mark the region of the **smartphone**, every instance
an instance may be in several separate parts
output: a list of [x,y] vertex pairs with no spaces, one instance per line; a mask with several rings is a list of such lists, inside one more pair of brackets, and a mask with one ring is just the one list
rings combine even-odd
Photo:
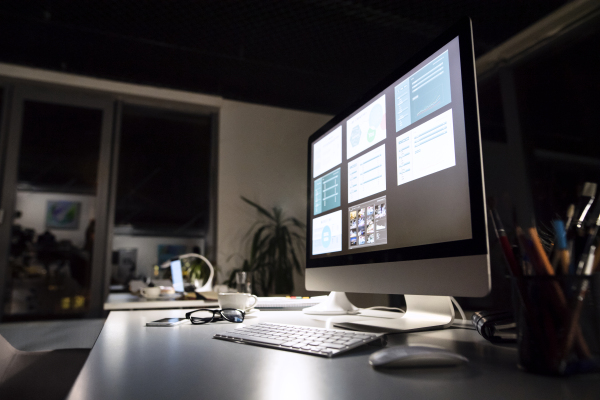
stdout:
[[184,323],[188,320],[185,318],[164,318],[162,319],[150,322],[147,323],[146,326],[150,326],[169,327],[179,325]]

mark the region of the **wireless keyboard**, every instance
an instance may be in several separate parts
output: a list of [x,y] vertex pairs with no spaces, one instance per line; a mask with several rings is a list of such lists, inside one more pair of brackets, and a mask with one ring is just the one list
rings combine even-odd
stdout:
[[368,343],[385,344],[385,333],[371,333],[352,331],[346,331],[276,323],[258,323],[214,335],[213,338],[246,344],[265,346],[282,350],[292,351],[307,354],[330,357],[353,349]]

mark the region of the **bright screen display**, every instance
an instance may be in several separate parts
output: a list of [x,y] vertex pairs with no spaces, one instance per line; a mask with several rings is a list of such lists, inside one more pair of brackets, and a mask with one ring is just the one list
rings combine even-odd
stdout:
[[173,260],[170,264],[172,279],[173,286],[176,292],[184,292],[184,285],[182,271],[182,265],[181,260]]
[[456,37],[380,93],[351,113],[338,124],[314,141],[311,148],[312,176],[310,211],[310,257],[317,258],[448,242],[472,238],[470,202],[459,45],[460,38]]

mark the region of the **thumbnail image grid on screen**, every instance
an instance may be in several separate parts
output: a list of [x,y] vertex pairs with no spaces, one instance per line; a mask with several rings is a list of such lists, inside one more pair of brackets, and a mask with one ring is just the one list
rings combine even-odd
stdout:
[[312,256],[330,256],[405,247],[471,238],[471,231],[464,119],[458,38],[455,38],[376,96],[342,120],[333,128],[315,140],[312,145],[312,183],[311,187],[312,209]]

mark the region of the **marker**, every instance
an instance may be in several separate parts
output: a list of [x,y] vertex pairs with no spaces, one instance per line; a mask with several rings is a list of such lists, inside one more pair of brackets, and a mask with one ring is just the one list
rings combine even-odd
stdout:
[[[570,262],[570,256],[568,248],[564,221],[560,220],[553,220],[552,223],[554,228],[555,234],[556,250],[553,259],[552,266],[556,271],[560,272],[567,276]],[[559,269],[557,268],[559,263],[561,268]]]

